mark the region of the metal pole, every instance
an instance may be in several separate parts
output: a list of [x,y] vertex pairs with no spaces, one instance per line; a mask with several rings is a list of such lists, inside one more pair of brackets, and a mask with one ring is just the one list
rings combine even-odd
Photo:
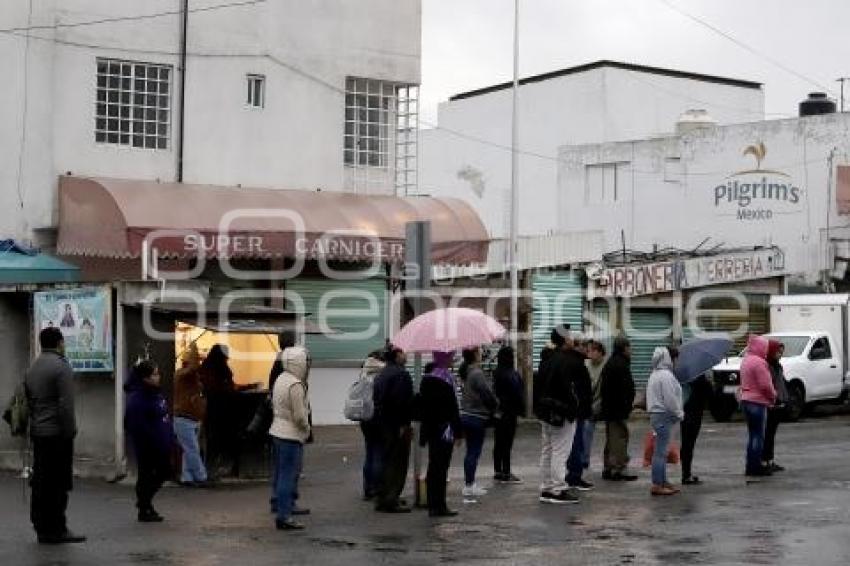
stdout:
[[179,104],[178,127],[179,131],[177,141],[177,172],[176,179],[178,183],[182,183],[184,176],[184,146],[185,124],[185,100],[186,78],[187,54],[188,12],[188,6],[189,0],[183,0],[182,6],[181,33],[180,62],[180,85]]
[[114,452],[115,462],[115,481],[120,481],[126,474],[124,426],[124,404],[123,385],[126,379],[126,332],[123,305],[123,284],[113,285],[116,290],[114,294],[115,300],[115,310],[116,314],[115,325],[116,346],[114,356],[114,372],[115,380],[114,403],[115,419],[114,423],[115,429],[115,448]]
[[512,113],[511,170],[511,195],[509,252],[508,259],[510,271],[511,292],[510,299],[511,333],[510,340],[516,353],[518,346],[519,326],[518,313],[518,291],[519,283],[517,259],[518,233],[518,211],[519,201],[518,182],[519,168],[517,148],[518,142],[518,125],[519,49],[519,0],[515,0],[514,37],[513,66]]

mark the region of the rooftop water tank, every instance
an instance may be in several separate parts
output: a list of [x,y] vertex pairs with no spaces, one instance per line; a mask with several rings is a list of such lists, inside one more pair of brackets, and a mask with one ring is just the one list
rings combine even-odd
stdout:
[[681,135],[685,133],[700,129],[708,128],[716,126],[717,122],[713,119],[705,109],[691,109],[684,112],[677,121],[676,126],[676,131],[677,135]]
[[826,93],[820,92],[811,92],[807,99],[799,103],[799,117],[836,113],[836,102],[828,98]]

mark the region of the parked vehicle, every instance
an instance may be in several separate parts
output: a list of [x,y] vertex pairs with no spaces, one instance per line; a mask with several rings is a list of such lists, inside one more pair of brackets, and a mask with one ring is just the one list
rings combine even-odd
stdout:
[[[770,304],[770,320],[772,331],[767,337],[782,342],[785,346],[785,353],[781,362],[788,382],[790,399],[787,414],[789,420],[797,420],[807,408],[817,403],[834,402],[843,402],[848,396],[848,342],[850,335],[848,324],[848,309],[850,305],[850,294],[824,294],[820,295],[793,295],[772,297]],[[710,409],[715,420],[728,421],[738,408],[736,393],[740,384],[739,373],[744,351],[738,356],[728,358],[713,368],[712,379],[715,394]]]

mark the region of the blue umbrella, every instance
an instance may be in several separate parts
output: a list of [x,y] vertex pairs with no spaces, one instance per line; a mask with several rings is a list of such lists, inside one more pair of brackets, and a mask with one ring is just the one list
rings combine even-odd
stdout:
[[726,357],[733,344],[732,340],[727,337],[711,337],[713,338],[695,339],[684,343],[679,350],[679,354],[674,371],[680,382],[689,383],[712,368]]

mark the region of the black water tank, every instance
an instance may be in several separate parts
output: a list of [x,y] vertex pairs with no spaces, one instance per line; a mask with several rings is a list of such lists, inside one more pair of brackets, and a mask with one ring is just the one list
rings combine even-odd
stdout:
[[809,94],[809,98],[799,103],[799,117],[835,113],[836,111],[836,102],[828,98],[826,93],[820,92],[814,92]]

